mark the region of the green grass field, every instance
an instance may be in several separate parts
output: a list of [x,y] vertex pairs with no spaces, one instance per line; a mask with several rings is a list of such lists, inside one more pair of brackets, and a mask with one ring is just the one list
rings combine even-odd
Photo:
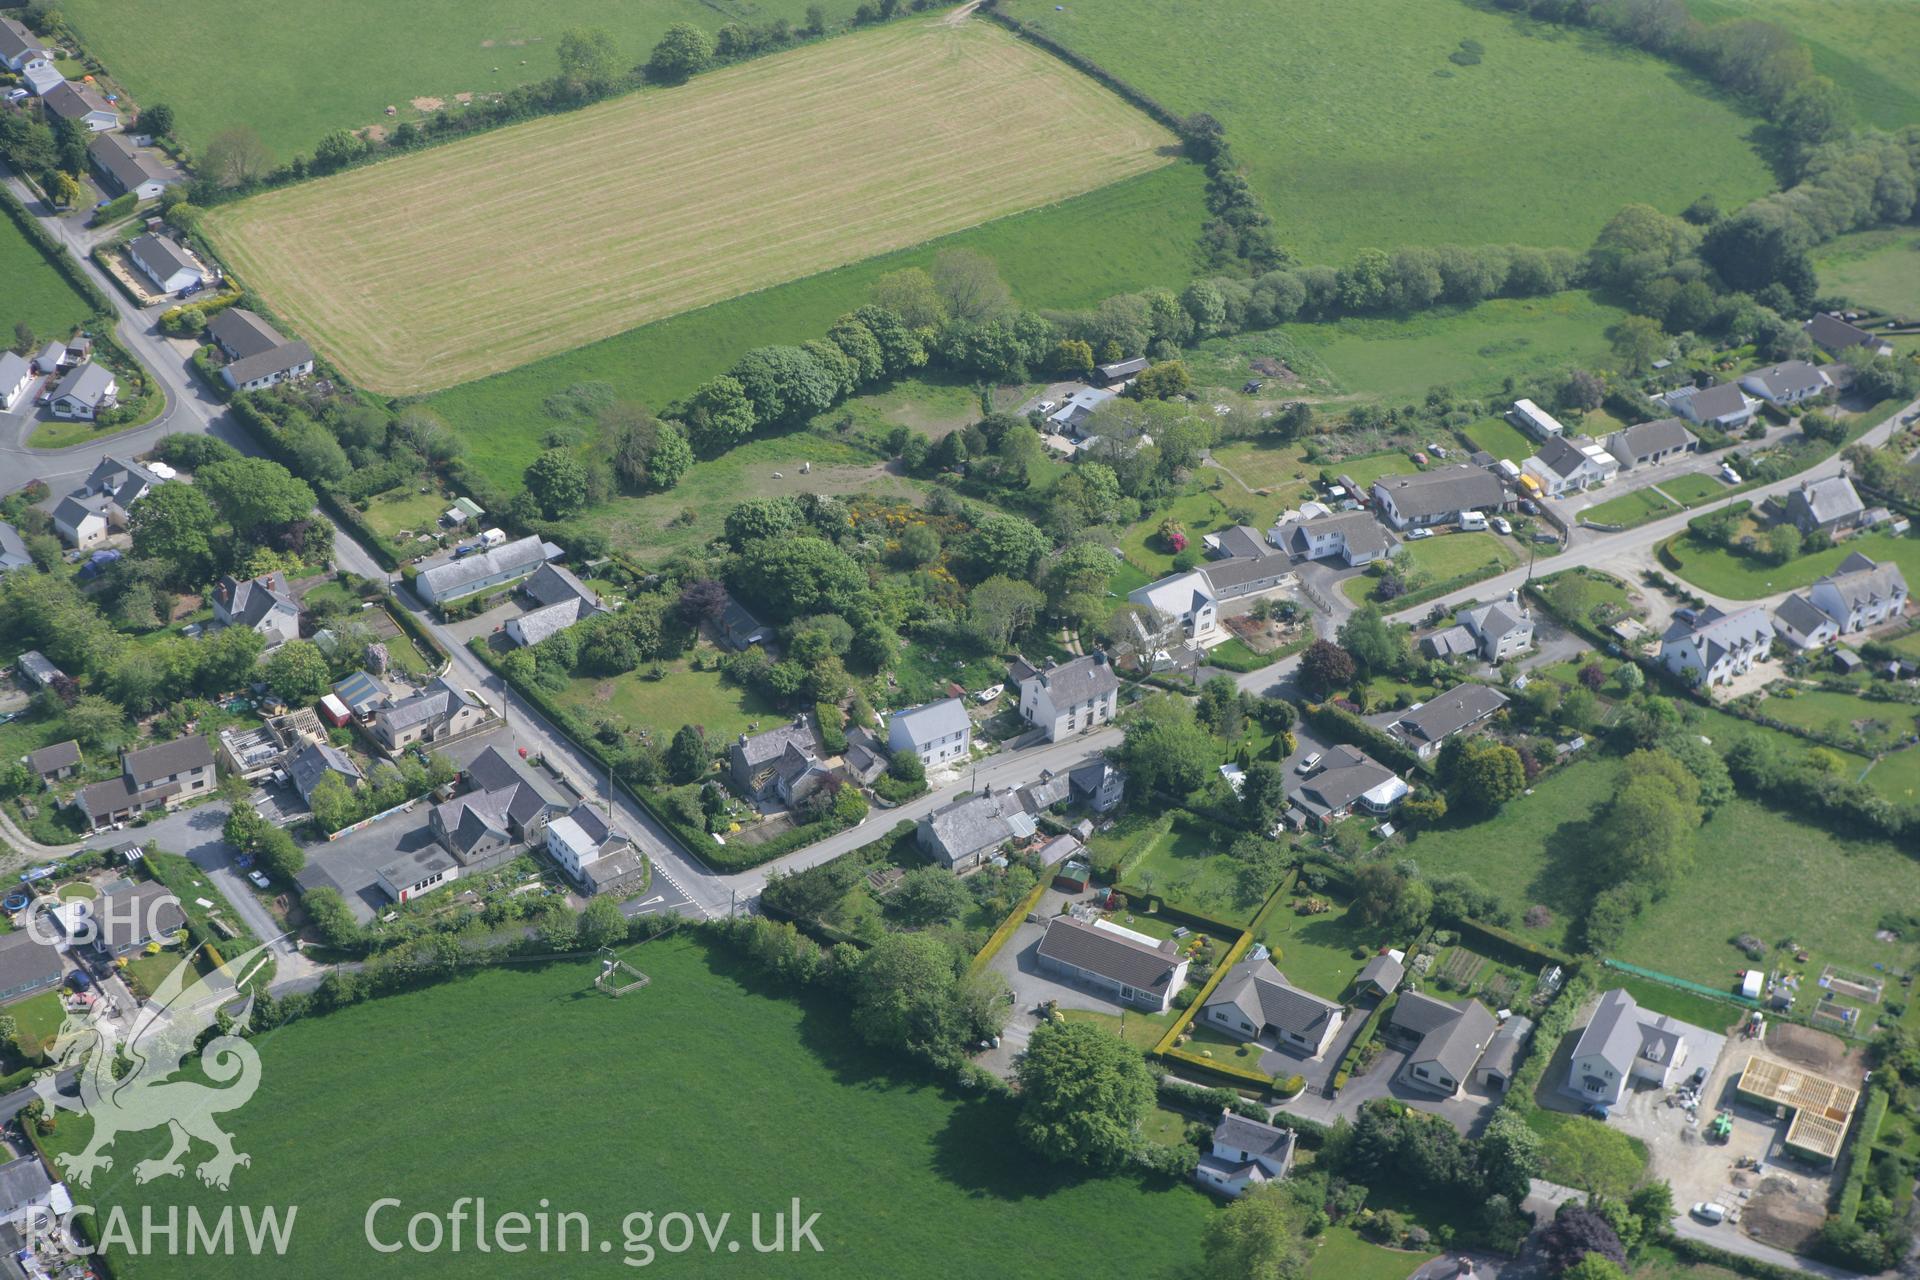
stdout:
[[1681,509],[1664,499],[1649,487],[1623,493],[1582,509],[1578,513],[1579,518],[1591,523],[1632,527]]
[[[1508,242],[1583,247],[1624,202],[1639,199],[1674,213],[1708,190],[1730,209],[1772,188],[1771,177],[1746,139],[1755,123],[1669,65],[1588,32],[1528,22],[1450,0],[1288,0],[1232,7],[1195,0],[1117,0],[1061,7],[1044,0],[1014,0],[1009,10],[1180,113],[1208,111],[1221,121],[1238,158],[1274,213],[1280,240],[1309,262],[1342,262],[1358,248],[1451,242]],[[1479,65],[1456,65],[1448,57],[1469,39],[1483,48]],[[1650,154],[1643,139],[1663,140]]]
[[1283,444],[1262,440],[1238,440],[1216,448],[1211,452],[1214,459],[1251,489],[1270,488],[1279,492],[1298,493],[1302,483],[1311,480],[1318,471],[1303,460],[1301,447],[1296,443]]
[[1884,756],[1873,764],[1865,776],[1865,781],[1883,796],[1898,803],[1910,803],[1920,798],[1920,750],[1909,749]]
[[53,337],[63,338],[90,315],[86,302],[48,262],[37,247],[27,239],[10,217],[0,216],[0,280],[7,282],[4,291],[0,291],[0,322],[11,343],[14,326],[24,321],[43,342]]
[[1488,417],[1463,429],[1463,433],[1479,448],[1499,459],[1507,459],[1518,463],[1534,453],[1535,445],[1531,438],[1502,417]]
[[1172,572],[1175,555],[1158,535],[1157,530],[1163,520],[1170,518],[1182,523],[1187,536],[1189,549],[1199,549],[1202,535],[1231,525],[1231,520],[1221,499],[1211,492],[1186,494],[1158,507],[1145,518],[1130,528],[1118,544],[1127,559],[1155,579]]
[[540,432],[528,426],[543,419],[542,401],[577,382],[608,382],[622,399],[659,409],[684,396],[753,347],[820,337],[836,317],[865,303],[874,278],[905,266],[925,266],[944,248],[964,248],[992,257],[1022,304],[1033,307],[1090,306],[1110,294],[1154,286],[1179,286],[1193,275],[1198,229],[1205,216],[1202,172],[1181,163],[1052,206],[1005,218],[909,249],[687,312],[511,371],[442,391],[425,402],[470,443],[469,461],[496,483],[517,489],[521,471],[541,450]]
[[1237,863],[1226,852],[1219,836],[1197,827],[1177,823],[1154,841],[1128,874],[1128,882],[1160,896],[1175,907],[1188,907],[1218,919],[1247,921],[1259,907],[1259,901],[1243,901],[1237,890]]
[[1524,390],[1533,381],[1555,376],[1567,365],[1608,360],[1606,332],[1625,313],[1582,292],[1568,292],[1544,298],[1493,300],[1472,308],[1445,308],[1406,319],[1352,319],[1320,324],[1294,324],[1264,332],[1208,341],[1190,355],[1197,381],[1225,384],[1251,375],[1249,360],[1262,357],[1284,359],[1306,378],[1324,374],[1328,390],[1382,398],[1398,403],[1419,398],[1432,386],[1445,385],[1464,395],[1496,394],[1509,376]]
[[[1007,1254],[982,1240],[1016,1240],[1022,1276],[1083,1276],[1087,1258],[1110,1251],[1114,1222],[1128,1223],[1126,1274],[1172,1275],[1194,1258],[1211,1203],[1192,1186],[1148,1187],[1136,1180],[1058,1172],[1011,1140],[1012,1106],[955,1097],[916,1078],[897,1079],[856,1041],[839,1006],[771,997],[727,956],[678,939],[627,952],[652,985],[617,1002],[591,991],[592,963],[497,971],[296,1024],[261,1039],[262,1085],[251,1105],[221,1117],[253,1162],[236,1172],[231,1193],[207,1190],[192,1175],[135,1185],[134,1160],[166,1149],[165,1129],[120,1136],[113,1170],[96,1178],[87,1200],[124,1206],[197,1204],[214,1211],[238,1194],[253,1204],[300,1205],[291,1248],[271,1268],[278,1277],[475,1275],[472,1252],[378,1255],[366,1245],[362,1222],[375,1199],[394,1196],[407,1206],[391,1222],[430,1205],[444,1213],[457,1196],[486,1196],[490,1212],[537,1211],[540,1200],[583,1214],[616,1251],[593,1262],[559,1255],[497,1258],[481,1269],[491,1276],[577,1275],[618,1266],[622,1218],[631,1211],[733,1213],[733,1232],[745,1238],[749,1213],[784,1210],[799,1196],[825,1252],[756,1256],[743,1247],[737,1264],[699,1254],[657,1260],[700,1275],[793,1275],[994,1277],[1006,1274]],[[246,1257],[132,1257],[113,1253],[114,1274],[132,1279],[254,1277],[262,1265]],[[367,1118],[408,1116],[405,1140],[369,1140]],[[64,1117],[56,1141],[67,1149],[85,1142],[85,1121]],[[372,1046],[400,1046],[377,1072],[364,1069]],[[725,1116],[724,1148],[752,1158],[716,1158],[715,1117]]]
[[61,989],[42,992],[5,1008],[5,1013],[15,1020],[20,1046],[25,1056],[38,1059],[59,1033],[66,1017]]
[[1667,480],[1662,480],[1659,485],[1660,490],[1675,500],[1689,507],[1713,500],[1729,493],[1730,486],[1715,476],[1703,473],[1689,473]]
[[[1490,533],[1452,533],[1406,543],[1395,561],[1408,575],[1425,574],[1431,581],[1440,582],[1472,573],[1482,577],[1492,576],[1518,562],[1518,556],[1508,541]],[[1376,579],[1364,574],[1344,580],[1340,589],[1358,605],[1370,599]]]
[[1785,723],[1839,738],[1850,738],[1862,732],[1870,749],[1883,750],[1913,734],[1920,708],[1895,702],[1872,701],[1846,694],[1824,690],[1799,690],[1792,697],[1769,696],[1760,704],[1761,713]]
[[562,704],[575,708],[589,718],[606,711],[634,726],[650,728],[658,741],[666,741],[685,724],[703,725],[710,740],[725,743],[757,721],[767,728],[780,718],[778,710],[752,690],[726,683],[716,671],[694,672],[684,658],[666,663],[667,677],[652,681],[635,672],[612,679],[574,677],[557,697]]
[[1775,565],[1758,556],[1748,556],[1728,548],[1698,545],[1685,532],[1663,545],[1678,561],[1677,575],[1708,593],[1738,600],[1754,599],[1782,591],[1803,588],[1835,570],[1851,553],[1858,552],[1878,561],[1892,560],[1911,581],[1920,576],[1920,536],[1877,532],[1849,538],[1823,551],[1805,554],[1784,565]]
[[[612,8],[591,0],[558,0],[532,8],[497,0],[433,0],[396,12],[374,0],[338,0],[317,13],[286,0],[212,0],[184,7],[159,0],[77,0],[61,10],[87,44],[139,102],[166,102],[176,109],[178,133],[192,146],[202,146],[220,131],[244,124],[256,130],[281,162],[308,152],[328,130],[390,123],[387,106],[398,107],[397,119],[420,119],[414,99],[439,98],[457,112],[456,94],[489,94],[550,77],[558,70],[557,48],[560,35],[576,26],[602,27],[612,33],[622,67],[640,64],[669,25],[684,20],[712,32],[727,21],[805,20],[804,0],[654,0],[646,5]],[[179,75],[179,51],[224,47],[239,30],[246,33],[246,55],[224,60],[219,75]],[[830,22],[852,18],[852,0],[824,4]]]
[[1857,305],[1907,317],[1920,311],[1920,238],[1911,229],[1880,229],[1847,234],[1821,246],[1815,258],[1822,293],[1847,297]]
[[[1336,903],[1332,911],[1316,915],[1298,914],[1284,901],[1268,916],[1257,937],[1278,953],[1273,962],[1293,983],[1328,1000],[1340,1000],[1366,960],[1353,957],[1353,948],[1364,946],[1371,952],[1383,945],[1403,946],[1409,939],[1395,935],[1390,929],[1366,924],[1349,907]],[[1302,889],[1294,895],[1302,901],[1309,895]]]
[[1351,478],[1362,491],[1370,491],[1375,481],[1386,475],[1405,475],[1417,472],[1419,468],[1408,453],[1397,451],[1385,451],[1351,458],[1325,467],[1328,471]]
[[1869,971],[1876,962],[1904,967],[1910,948],[1878,942],[1873,936],[1887,903],[1911,901],[1920,893],[1920,865],[1891,843],[1844,838],[1742,798],[1715,813],[1696,835],[1694,868],[1667,896],[1647,910],[1625,935],[1615,953],[1620,959],[1718,987],[1743,961],[1728,939],[1746,931],[1771,943],[1790,936],[1821,959]]
[[1686,0],[1688,10],[1706,22],[1753,18],[1779,24],[1808,45],[1816,71],[1834,80],[1851,99],[1860,121],[1891,130],[1920,120],[1920,8],[1901,0]]

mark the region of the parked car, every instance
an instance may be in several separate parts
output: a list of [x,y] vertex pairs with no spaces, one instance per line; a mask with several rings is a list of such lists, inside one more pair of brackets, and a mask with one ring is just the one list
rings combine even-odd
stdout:
[[255,870],[248,873],[248,880],[262,890],[269,889],[271,881],[261,871]]
[[1604,1121],[1610,1117],[1610,1109],[1606,1104],[1598,1103],[1592,1103],[1583,1108],[1583,1114],[1594,1119]]
[[1433,537],[1434,535],[1432,530],[1428,528],[1417,528],[1409,531],[1406,535],[1406,541],[1419,540]]
[[1304,774],[1309,772],[1318,765],[1322,758],[1322,753],[1317,751],[1311,753],[1299,762],[1297,772]]
[[1720,1203],[1710,1202],[1696,1202],[1689,1210],[1692,1216],[1707,1224],[1718,1224],[1724,1222],[1727,1216],[1727,1208]]
[[1496,516],[1490,521],[1493,527],[1500,535],[1511,535],[1513,531],[1512,523],[1502,516]]
[[25,99],[30,95],[27,89],[17,87],[8,90],[5,95],[5,100],[10,103],[19,102]]
[[1041,399],[1035,406],[1036,411],[1044,414],[1052,411],[1058,407],[1058,403],[1050,399]]
[[1708,1068],[1703,1066],[1696,1069],[1690,1080],[1690,1084],[1696,1088],[1704,1084],[1708,1075]]
[[1728,464],[1723,463],[1718,470],[1721,478],[1731,485],[1737,485],[1741,483],[1741,479],[1738,473]]
[[1525,513],[1531,515],[1537,515],[1539,512],[1539,506],[1530,498],[1521,498],[1518,503],[1519,508]]

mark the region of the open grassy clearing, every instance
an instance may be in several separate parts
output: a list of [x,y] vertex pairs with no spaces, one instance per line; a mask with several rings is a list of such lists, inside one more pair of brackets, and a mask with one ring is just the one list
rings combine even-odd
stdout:
[[[1676,213],[1705,190],[1733,208],[1773,186],[1764,164],[1745,140],[1755,124],[1674,67],[1586,32],[1530,22],[1449,0],[1273,0],[1251,5],[1218,5],[1199,0],[1117,0],[1060,7],[1046,0],[1013,0],[1008,9],[1181,113],[1207,111],[1216,116],[1276,219],[1280,240],[1310,262],[1342,261],[1357,249],[1455,241],[1584,246],[1623,202],[1639,199]],[[1470,39],[1482,49],[1478,65],[1458,65],[1448,58]],[[1651,155],[1641,139],[1662,139]]]
[[1742,798],[1719,810],[1696,835],[1694,868],[1673,890],[1632,925],[1614,953],[1625,961],[1719,987],[1744,960],[1728,939],[1747,931],[1771,944],[1790,936],[1824,961],[1870,971],[1875,963],[1903,966],[1911,959],[1910,948],[1876,941],[1873,935],[1888,904],[1913,901],[1920,892],[1920,864],[1889,842],[1847,839]]
[[1305,378],[1324,375],[1325,389],[1383,398],[1399,403],[1418,398],[1434,385],[1446,385],[1467,396],[1498,393],[1509,376],[1524,390],[1531,381],[1556,375],[1568,365],[1608,360],[1607,330],[1626,313],[1583,292],[1571,291],[1543,298],[1493,300],[1471,308],[1445,308],[1405,319],[1350,319],[1326,323],[1286,325],[1273,330],[1208,341],[1190,356],[1197,380],[1227,384],[1253,375],[1248,361],[1261,357],[1285,360]]
[[1868,748],[1883,750],[1912,735],[1920,707],[1894,702],[1878,702],[1828,690],[1800,690],[1789,696],[1768,696],[1761,704],[1761,713],[1785,723],[1834,737],[1851,738],[1857,733],[1864,735]]
[[1394,935],[1390,929],[1366,924],[1349,906],[1303,887],[1295,890],[1294,899],[1302,902],[1316,895],[1334,903],[1331,911],[1318,914],[1300,914],[1283,902],[1269,915],[1257,937],[1277,953],[1273,962],[1299,987],[1329,1000],[1340,1000],[1366,960],[1353,957],[1353,948],[1365,947],[1371,952],[1383,945],[1403,946],[1409,939]]
[[1842,236],[1821,247],[1815,259],[1822,293],[1849,298],[1854,304],[1904,316],[1920,311],[1920,238],[1910,229],[1884,229],[1865,231]]
[[1920,799],[1920,750],[1910,749],[1886,755],[1873,764],[1863,779],[1878,792],[1889,799],[1901,803],[1910,803]]
[[1238,891],[1238,863],[1226,853],[1221,836],[1198,827],[1178,822],[1157,838],[1129,871],[1128,882],[1163,898],[1175,907],[1188,907],[1218,919],[1245,921],[1258,909],[1259,900],[1245,901]]
[[1681,509],[1650,487],[1622,493],[1581,509],[1578,513],[1580,519],[1597,524],[1631,527],[1674,512]]
[[1435,1250],[1414,1251],[1385,1248],[1362,1239],[1352,1228],[1337,1226],[1324,1231],[1313,1242],[1315,1252],[1307,1274],[1314,1280],[1402,1280],[1438,1254]]
[[66,280],[48,263],[38,247],[29,241],[10,217],[0,216],[0,280],[6,281],[4,291],[0,291],[0,323],[10,345],[15,324],[26,322],[43,342],[51,337],[64,337],[90,314],[88,305]]
[[1370,491],[1375,481],[1386,475],[1404,475],[1414,473],[1420,469],[1407,452],[1386,451],[1347,459],[1324,468],[1335,474],[1349,477],[1364,491]]
[[1833,79],[1851,100],[1860,121],[1891,130],[1920,120],[1920,9],[1904,0],[1686,0],[1687,9],[1704,21],[1753,18],[1779,24],[1808,45],[1816,71]]
[[[1481,577],[1492,576],[1518,562],[1518,556],[1508,541],[1490,533],[1454,533],[1406,543],[1394,561],[1407,575],[1426,574],[1431,581],[1438,582],[1476,573]],[[1363,574],[1343,580],[1340,590],[1358,605],[1371,599],[1377,579]]]
[[1533,454],[1536,445],[1528,436],[1502,417],[1490,417],[1464,428],[1464,434],[1478,447],[1498,459],[1508,459],[1517,463]]
[[[281,162],[311,148],[329,130],[421,118],[415,98],[438,98],[458,112],[457,94],[491,94],[555,75],[559,36],[581,24],[612,33],[622,67],[640,64],[670,24],[685,20],[711,32],[727,21],[764,22],[783,17],[798,27],[804,23],[807,0],[651,0],[643,5],[611,7],[593,0],[553,0],[531,7],[500,0],[431,0],[397,9],[371,0],[334,0],[318,10],[283,0],[204,0],[188,6],[153,0],[78,0],[60,7],[63,14],[138,101],[170,103],[176,112],[180,137],[200,147],[221,131],[243,124],[256,130]],[[243,30],[245,55],[223,59],[219,74],[182,76],[180,51],[223,49]],[[829,22],[852,17],[853,0],[824,3]]]
[[1755,599],[1782,591],[1799,589],[1834,571],[1843,560],[1856,551],[1877,561],[1892,560],[1912,582],[1920,577],[1920,536],[1876,532],[1848,538],[1824,550],[1802,555],[1784,565],[1769,563],[1763,555],[1750,556],[1725,547],[1701,546],[1684,533],[1664,544],[1663,550],[1678,561],[1677,575],[1705,592],[1737,600]]
[[[676,89],[645,92],[253,198],[209,213],[204,226],[258,290],[360,384],[386,393],[420,393],[506,369],[684,311],[847,264],[1121,180],[1170,162],[1174,141],[1168,132],[1085,77],[991,24],[913,22],[871,31],[712,72]],[[556,194],[593,191],[592,203],[558,207]]]
[[928,264],[942,249],[963,248],[993,258],[1019,301],[1030,308],[1090,306],[1110,294],[1154,286],[1179,287],[1193,275],[1198,232],[1204,218],[1204,174],[1192,164],[1174,164],[1042,209],[1016,214],[924,244],[680,314],[501,374],[448,389],[427,401],[472,446],[467,460],[503,486],[517,487],[521,472],[541,449],[540,434],[527,425],[542,418],[545,397],[581,382],[607,382],[621,399],[660,408],[686,395],[753,347],[817,337],[839,316],[865,303],[873,280],[889,271]]
[[1661,481],[1658,486],[1662,492],[1677,501],[1690,507],[1724,496],[1731,487],[1715,476],[1696,472]]
[[1299,493],[1301,485],[1316,476],[1318,469],[1305,462],[1299,443],[1279,443],[1263,440],[1238,440],[1211,450],[1214,460],[1251,489],[1270,488],[1280,492]]
[[650,728],[658,741],[668,741],[685,723],[703,726],[712,742],[727,742],[756,722],[767,728],[781,719],[779,711],[755,691],[724,682],[716,671],[694,672],[685,658],[664,663],[666,676],[656,681],[637,672],[610,679],[574,677],[556,698],[564,705],[576,708],[591,722],[598,714],[609,713],[632,725]]
[[[291,1247],[272,1267],[277,1277],[474,1275],[470,1252],[380,1255],[367,1248],[361,1222],[376,1197],[401,1197],[409,1212],[467,1195],[534,1213],[539,1198],[588,1215],[596,1237],[610,1238],[619,1257],[621,1217],[637,1208],[734,1213],[732,1230],[745,1239],[747,1214],[785,1208],[799,1194],[836,1276],[1003,1276],[1007,1254],[979,1246],[990,1237],[1017,1241],[1020,1275],[1043,1278],[1084,1275],[1086,1258],[1109,1249],[1113,1222],[1129,1223],[1128,1274],[1169,1275],[1194,1257],[1211,1203],[1194,1188],[1059,1173],[1012,1142],[1010,1104],[957,1100],[924,1082],[893,1079],[883,1061],[859,1048],[837,1006],[772,998],[722,954],[672,940],[625,953],[653,982],[619,1002],[591,992],[592,963],[498,971],[292,1025],[263,1039],[261,1096],[224,1119],[253,1164],[236,1172],[234,1190],[302,1208]],[[122,1135],[112,1171],[96,1178],[90,1201],[129,1207],[194,1203],[214,1212],[227,1199],[190,1177],[134,1184],[133,1160],[165,1151],[165,1132]],[[135,1257],[113,1254],[114,1273],[136,1280],[187,1275],[215,1280],[259,1274],[259,1264],[245,1257]],[[743,1245],[738,1262],[701,1253],[680,1260],[702,1275],[817,1275],[822,1254],[755,1254]],[[487,1265],[492,1276],[579,1274],[610,1263],[532,1254]],[[360,1117],[403,1113],[412,1117],[407,1142],[368,1142]],[[741,1161],[688,1158],[711,1145],[713,1116],[725,1113],[732,1145],[755,1156]],[[525,1080],[535,1051],[540,1061],[540,1105],[502,1105],[502,1083]],[[65,1149],[85,1141],[85,1121],[65,1118],[55,1139]],[[382,1071],[362,1070],[366,1045],[388,1047]]]

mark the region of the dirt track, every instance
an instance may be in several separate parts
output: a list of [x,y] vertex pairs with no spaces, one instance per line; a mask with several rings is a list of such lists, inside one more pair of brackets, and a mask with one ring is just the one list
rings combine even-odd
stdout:
[[392,394],[418,393],[473,379],[728,297],[820,272],[1115,182],[1168,162],[1175,139],[1120,99],[998,27],[980,22],[901,25],[813,45],[701,76],[681,88],[650,90],[211,210],[203,224],[241,276],[363,387]]

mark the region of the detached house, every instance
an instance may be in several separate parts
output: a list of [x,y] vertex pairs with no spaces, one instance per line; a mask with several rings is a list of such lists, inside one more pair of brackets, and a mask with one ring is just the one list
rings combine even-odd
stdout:
[[551,819],[546,830],[546,848],[579,887],[589,894],[628,892],[643,883],[648,863],[631,841],[592,806],[582,801],[566,814]]
[[1900,568],[1892,562],[1878,563],[1857,552],[1848,556],[1834,573],[1818,580],[1807,594],[1811,604],[1834,621],[1839,633],[1848,634],[1876,627],[1901,614],[1907,602],[1908,588]]
[[32,383],[34,375],[27,360],[11,350],[0,351],[0,413],[12,411],[25,397]]
[[1750,372],[1740,378],[1739,385],[1747,392],[1776,407],[1791,407],[1822,396],[1833,388],[1832,381],[1824,371],[1809,362],[1794,360]]
[[1319,1058],[1334,1040],[1345,1017],[1342,1006],[1292,986],[1269,960],[1263,959],[1240,962],[1228,972],[1204,1006],[1200,1017],[1204,1024],[1246,1041],[1267,1041],[1310,1060]]
[[211,792],[215,782],[215,760],[206,738],[194,733],[164,744],[122,753],[123,773],[117,778],[80,788],[71,803],[94,831],[152,810],[168,808]]
[[730,592],[716,626],[719,639],[729,649],[743,651],[754,645],[764,645],[771,637],[772,631],[759,622]]
[[1383,520],[1397,530],[1454,522],[1466,511],[1497,511],[1508,505],[1509,497],[1499,478],[1489,471],[1465,463],[1415,474],[1384,476],[1375,481],[1371,492]]
[[[1128,598],[1130,603],[1149,609],[1177,626],[1185,639],[1197,645],[1206,642],[1219,634],[1218,596],[1207,576],[1199,568],[1166,577],[1130,592]],[[1141,634],[1146,636],[1146,628],[1140,626]]]
[[915,843],[930,859],[955,872],[971,870],[983,863],[1009,841],[1030,839],[1038,829],[1035,818],[1027,809],[1020,791],[1010,790],[994,793],[990,788],[982,794],[959,799],[937,809],[918,821]]
[[1682,1025],[1668,1017],[1641,1010],[1627,992],[1617,988],[1603,994],[1573,1050],[1564,1092],[1587,1103],[1609,1106],[1619,1103],[1631,1080],[1643,1080],[1664,1089],[1684,1065],[1687,1048]]
[[1817,532],[1831,535],[1859,524],[1865,506],[1847,475],[1835,475],[1818,480],[1804,482],[1786,496],[1785,517],[1807,536]]
[[599,596],[565,568],[548,563],[541,565],[519,590],[537,606],[524,614],[507,622],[505,632],[517,645],[530,646],[604,611]]
[[888,746],[890,752],[908,751],[919,756],[926,766],[931,767],[967,758],[970,752],[971,724],[964,704],[958,697],[895,712],[888,725]]
[[1606,443],[1607,452],[1624,468],[1652,465],[1697,450],[1698,439],[1679,417],[1669,417],[1624,428],[1608,437]]
[[1358,567],[1395,555],[1400,545],[1369,512],[1350,512],[1311,519],[1297,519],[1276,526],[1267,534],[1271,543],[1296,561],[1305,560],[1336,559],[1348,567]]
[[1784,640],[1795,648],[1803,651],[1818,648],[1830,643],[1839,636],[1839,627],[1835,619],[1813,604],[1807,594],[1795,593],[1787,597],[1774,611],[1773,622],[1775,629]]
[[1411,791],[1395,773],[1354,747],[1342,744],[1327,748],[1315,772],[1291,791],[1287,797],[1297,820],[1323,831],[1358,808],[1375,816],[1390,813]]
[[1769,655],[1775,633],[1764,609],[1754,605],[1729,615],[1711,606],[1697,614],[1691,624],[1677,620],[1662,639],[1660,655],[1662,663],[1670,671],[1698,685],[1717,685],[1749,670],[1753,663]]
[[310,804],[313,792],[327,776],[336,776],[351,790],[364,780],[361,771],[343,751],[326,742],[310,742],[290,755],[286,762],[286,772],[304,802]]
[[1474,1076],[1476,1066],[1495,1035],[1497,1024],[1493,1014],[1476,999],[1457,1005],[1417,992],[1405,992],[1400,995],[1386,1028],[1392,1038],[1408,1048],[1403,1077],[1409,1085],[1443,1098],[1455,1096]]
[[117,381],[111,371],[101,364],[89,362],[71,369],[54,388],[49,405],[50,412],[56,417],[91,421],[117,406]]
[[13,72],[20,72],[29,62],[47,60],[53,58],[53,52],[43,40],[18,21],[10,17],[0,16],[0,65]]
[[1556,497],[1606,484],[1618,473],[1619,463],[1607,450],[1587,437],[1570,438],[1563,435],[1553,437],[1544,442],[1536,453],[1522,462],[1523,470],[1539,483],[1548,497]]
[[205,268],[188,252],[173,240],[149,231],[128,244],[128,256],[161,293],[170,293],[205,284],[207,277]]
[[1190,962],[1179,955],[1173,942],[1157,940],[1102,920],[1090,924],[1067,915],[1052,918],[1034,953],[1039,968],[1121,1003],[1155,1013],[1165,1013],[1185,982]]
[[222,378],[230,388],[237,390],[256,390],[312,373],[315,355],[305,341],[288,341],[259,315],[245,308],[230,307],[215,316],[208,326],[209,335],[229,362],[220,370]]
[[1103,652],[1036,669],[1023,660],[1017,660],[1021,718],[1045,730],[1048,741],[1056,741],[1112,721],[1117,709],[1119,680]]
[[1497,664],[1529,651],[1533,647],[1534,627],[1529,611],[1510,598],[1463,611],[1458,615],[1458,621],[1472,637],[1479,656],[1488,663]]
[[1296,1142],[1294,1131],[1244,1117],[1226,1110],[1213,1131],[1209,1152],[1199,1157],[1194,1176],[1201,1185],[1236,1198],[1252,1187],[1286,1177],[1294,1162]]
[[224,576],[216,583],[212,599],[215,620],[222,625],[245,627],[262,634],[270,649],[299,636],[301,610],[283,573],[276,571],[258,578],[242,580],[230,575]]
[[14,526],[4,521],[0,521],[0,575],[18,570],[33,568],[33,560],[24,541]]
[[1874,356],[1891,356],[1894,348],[1888,340],[1876,336],[1839,316],[1829,313],[1820,313],[1803,323],[1803,330],[1814,344],[1834,355],[1857,348],[1863,348]]
[[490,747],[468,764],[464,776],[468,788],[463,794],[435,806],[428,817],[432,835],[461,865],[469,865],[517,844],[535,841],[545,833],[551,806],[519,769],[495,748]]
[[809,718],[803,713],[787,724],[755,734],[741,734],[729,749],[729,772],[735,788],[744,797],[757,804],[795,804],[817,789],[830,773],[818,760],[818,745]]
[[93,90],[79,83],[65,80],[44,92],[42,100],[47,110],[57,116],[96,133],[117,129],[120,125],[119,115],[105,98]]
[[1725,433],[1744,428],[1751,422],[1757,402],[1749,398],[1737,384],[1721,383],[1704,389],[1682,388],[1668,394],[1667,403],[1689,422],[1713,426]]
[[93,139],[87,149],[92,169],[103,190],[111,196],[131,195],[140,201],[156,199],[166,187],[178,181],[178,177],[151,159],[149,153],[136,149],[124,135],[104,132]]
[[374,712],[368,727],[373,738],[390,754],[396,754],[410,746],[445,742],[470,732],[493,718],[494,714],[486,704],[451,682],[443,675],[432,680],[422,692],[381,707]]
[[429,604],[438,605],[498,586],[502,586],[533,574],[538,568],[561,555],[561,549],[533,535],[438,564],[421,571],[414,580],[415,592]]
[[1480,724],[1507,705],[1508,698],[1497,690],[1479,684],[1461,684],[1403,713],[1387,730],[1424,760],[1436,755],[1445,739]]
[[82,757],[77,741],[69,739],[29,753],[26,758],[27,768],[47,786],[70,777],[80,768]]

